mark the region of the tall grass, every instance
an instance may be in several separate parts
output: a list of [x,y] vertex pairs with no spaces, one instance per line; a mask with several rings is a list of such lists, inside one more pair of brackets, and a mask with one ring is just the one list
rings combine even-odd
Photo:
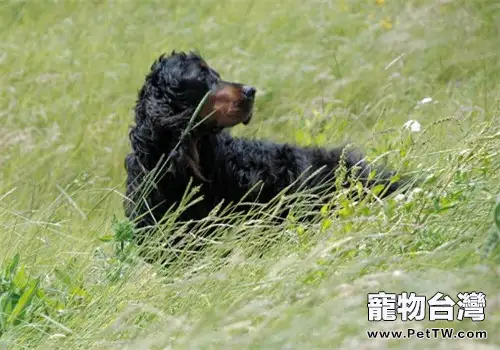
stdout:
[[[487,340],[425,340],[428,347],[471,347],[499,343],[499,225],[497,196],[500,192],[499,64],[499,6],[495,0],[329,1],[182,1],[117,1],[5,1],[0,6],[0,264],[0,348],[80,349],[249,348],[421,348],[423,340],[368,340],[365,330],[447,327],[490,331]],[[350,141],[365,149],[370,160],[382,159],[398,170],[426,179],[420,190],[375,203],[354,203],[338,192],[334,206],[322,208],[315,223],[305,225],[296,218],[308,210],[307,201],[293,209],[289,221],[277,226],[264,211],[220,225],[220,236],[208,243],[208,249],[195,255],[183,253],[167,268],[144,263],[130,243],[130,225],[123,220],[124,156],[129,150],[127,135],[137,91],[154,58],[172,50],[197,49],[226,79],[251,83],[259,89],[255,117],[250,125],[234,127],[232,135],[327,147]],[[404,291],[432,296],[439,291],[453,296],[463,291],[482,291],[487,295],[486,321],[368,323],[365,294],[381,290],[398,293]],[[170,215],[161,226],[165,235],[183,232]],[[409,120],[419,121],[420,131],[412,132],[402,126]],[[216,215],[199,227],[219,222]],[[288,198],[278,198],[278,204],[286,206]]]

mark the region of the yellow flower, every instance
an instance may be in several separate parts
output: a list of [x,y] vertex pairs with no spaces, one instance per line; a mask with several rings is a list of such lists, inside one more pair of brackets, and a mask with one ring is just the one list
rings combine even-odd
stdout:
[[387,17],[385,19],[381,20],[380,24],[382,28],[387,29],[391,29],[393,25],[391,19]]
[[380,6],[384,4],[385,2],[385,0],[376,0],[376,4]]

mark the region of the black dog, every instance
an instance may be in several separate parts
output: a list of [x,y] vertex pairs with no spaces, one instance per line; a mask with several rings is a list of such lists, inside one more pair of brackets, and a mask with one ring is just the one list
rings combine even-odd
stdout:
[[[161,56],[152,66],[139,93],[135,109],[135,125],[129,134],[133,152],[127,156],[125,164],[128,175],[125,208],[127,217],[135,222],[136,228],[141,229],[155,226],[169,210],[174,210],[182,200],[189,185],[199,186],[201,200],[186,208],[176,219],[182,222],[204,219],[222,200],[224,207],[233,206],[245,197],[245,202],[267,203],[282,192],[294,193],[300,189],[314,189],[327,186],[333,191],[332,187],[339,179],[338,175],[339,165],[344,164],[348,175],[357,169],[357,180],[367,189],[381,183],[385,188],[380,197],[395,192],[404,182],[391,180],[393,172],[377,169],[376,176],[371,179],[370,174],[375,168],[364,161],[359,154],[340,148],[330,150],[318,148],[300,148],[292,145],[233,138],[224,129],[240,123],[247,124],[251,119],[256,89],[250,86],[226,81],[198,55],[173,52],[169,57]],[[138,243],[144,243],[144,235],[138,235]]]

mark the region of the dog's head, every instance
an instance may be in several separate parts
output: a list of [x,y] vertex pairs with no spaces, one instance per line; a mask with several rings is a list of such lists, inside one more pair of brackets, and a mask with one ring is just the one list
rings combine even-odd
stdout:
[[203,124],[213,129],[220,129],[233,126],[240,123],[248,124],[252,116],[255,95],[256,91],[254,87],[221,79],[219,73],[209,66],[201,56],[195,53],[172,52],[170,56],[163,55],[151,66],[151,71],[146,80],[146,85],[150,85],[149,97],[147,89],[143,89],[140,99],[154,99],[157,106],[161,107],[161,101],[168,105],[169,115],[192,114],[207,94],[207,97],[199,110],[198,119],[203,120]]
[[[144,150],[152,145],[163,152],[170,151],[171,143],[177,143],[179,136],[184,135],[181,144],[174,154],[176,163],[181,162],[188,165],[199,179],[206,181],[200,170],[200,147],[199,143],[202,136],[219,132],[222,128],[231,127],[240,123],[249,124],[252,114],[256,89],[250,86],[221,79],[220,75],[206,63],[201,56],[195,53],[172,52],[170,56],[163,55],[153,63],[139,94],[135,110],[135,117],[136,125],[132,130],[130,134],[134,150],[149,155],[152,150]],[[188,133],[184,133],[190,126],[189,121],[194,121]],[[198,109],[197,120],[191,119]]]

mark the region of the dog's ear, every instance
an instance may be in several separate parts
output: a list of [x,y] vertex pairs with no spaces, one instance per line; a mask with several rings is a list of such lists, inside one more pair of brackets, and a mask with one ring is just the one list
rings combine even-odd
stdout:
[[191,139],[187,149],[186,160],[188,165],[191,169],[192,170],[195,177],[196,177],[203,182],[210,182],[202,173],[200,167],[200,160],[198,148],[198,139],[193,139],[192,141]]

